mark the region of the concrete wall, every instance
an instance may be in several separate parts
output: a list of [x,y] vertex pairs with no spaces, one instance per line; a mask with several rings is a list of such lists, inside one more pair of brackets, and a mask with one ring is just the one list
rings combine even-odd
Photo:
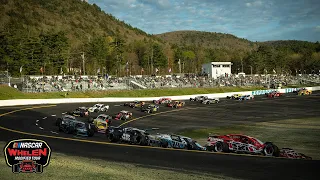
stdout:
[[[4,100],[0,100],[0,106],[12,106],[25,105],[46,104],[52,104],[73,103],[89,103],[110,102],[125,102],[137,100],[144,101],[150,101],[158,99],[162,97],[140,97],[122,98],[113,97],[109,98],[72,98],[50,99],[24,99]],[[174,100],[187,100],[196,96],[207,96],[213,98],[225,98],[226,96],[230,96],[237,93],[240,94],[247,95],[251,94],[256,95],[262,95],[268,92],[273,91],[273,88],[268,90],[247,91],[239,92],[215,93],[216,94],[196,94],[192,95],[174,96],[162,96],[164,97],[168,97],[173,99]],[[288,88],[284,89],[276,89],[283,93],[289,93],[297,89],[298,88]],[[305,87],[308,89],[313,91],[317,91],[320,90],[320,86],[316,86],[318,87]]]

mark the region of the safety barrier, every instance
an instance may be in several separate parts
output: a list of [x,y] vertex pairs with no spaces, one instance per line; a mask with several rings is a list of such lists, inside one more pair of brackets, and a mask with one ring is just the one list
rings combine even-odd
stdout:
[[[225,93],[205,94],[184,95],[182,96],[173,96],[151,97],[143,97],[123,98],[119,97],[103,98],[72,98],[50,99],[23,99],[5,100],[1,100],[0,102],[0,106],[12,106],[25,105],[48,104],[52,104],[73,103],[88,103],[111,102],[119,102],[136,101],[134,100],[143,101],[150,101],[159,99],[163,97],[171,98],[173,100],[187,100],[196,96],[207,96],[210,98],[224,98],[228,96],[232,96],[234,94],[251,95],[249,94],[256,95],[262,95],[271,91],[274,91],[275,89],[270,89],[266,90],[247,91],[239,92],[229,92]],[[284,89],[277,89],[279,91],[282,93],[289,93],[294,91],[298,89],[299,88],[288,88]],[[320,86],[316,86],[318,87],[306,87],[306,89],[314,91],[320,90]]]

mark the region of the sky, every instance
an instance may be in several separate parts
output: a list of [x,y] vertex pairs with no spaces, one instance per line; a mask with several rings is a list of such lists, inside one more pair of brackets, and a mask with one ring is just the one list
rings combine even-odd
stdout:
[[159,34],[167,32],[182,30],[191,30],[227,33],[253,41],[288,40],[302,40],[315,42],[320,40],[320,0],[89,0],[90,5],[95,3],[104,11],[127,23],[144,31],[150,34]]

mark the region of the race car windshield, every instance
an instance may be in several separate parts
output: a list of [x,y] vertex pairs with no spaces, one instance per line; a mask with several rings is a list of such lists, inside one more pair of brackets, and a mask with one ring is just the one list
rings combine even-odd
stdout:
[[265,144],[263,142],[258,139],[255,138],[253,138],[261,144]]

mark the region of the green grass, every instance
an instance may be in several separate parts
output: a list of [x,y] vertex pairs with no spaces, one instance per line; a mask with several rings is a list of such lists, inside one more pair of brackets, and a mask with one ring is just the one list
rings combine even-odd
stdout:
[[[112,90],[98,91],[76,92],[68,92],[67,98],[93,98],[114,97],[144,97],[167,96],[177,96],[182,95],[203,94],[216,93],[233,92],[242,91],[259,90],[265,88],[259,87],[219,87],[215,88],[182,88],[160,89],[134,90]],[[13,88],[7,86],[1,85],[0,88],[0,100],[13,99],[44,99],[61,98],[65,98],[65,92],[59,92],[37,93],[24,93],[17,90]]]
[[[13,179],[18,180],[31,179],[60,180],[68,179],[69,180],[93,180],[97,179],[112,180],[173,180],[192,180],[196,179],[203,180],[213,180],[232,179],[218,175],[206,174],[194,172],[188,172],[181,170],[164,169],[150,168],[143,167],[135,164],[121,163],[89,158],[74,156],[68,156],[64,154],[53,152],[51,157],[50,164],[44,168],[44,172],[41,174],[13,174],[10,167],[7,166],[4,159],[4,155],[3,151],[0,151],[1,160],[0,163],[0,180],[11,180]],[[4,147],[5,143],[0,141],[0,146]]]
[[199,143],[204,144],[209,133],[216,134],[226,134],[237,133],[244,134],[255,137],[259,139],[264,142],[270,141],[276,144],[279,148],[286,147],[290,147],[315,159],[320,159],[320,152],[319,148],[320,140],[320,118],[308,118],[306,119],[291,119],[278,121],[264,122],[246,125],[239,125],[219,127],[205,129],[201,129],[187,130],[180,132],[180,134],[191,137],[197,140]]

